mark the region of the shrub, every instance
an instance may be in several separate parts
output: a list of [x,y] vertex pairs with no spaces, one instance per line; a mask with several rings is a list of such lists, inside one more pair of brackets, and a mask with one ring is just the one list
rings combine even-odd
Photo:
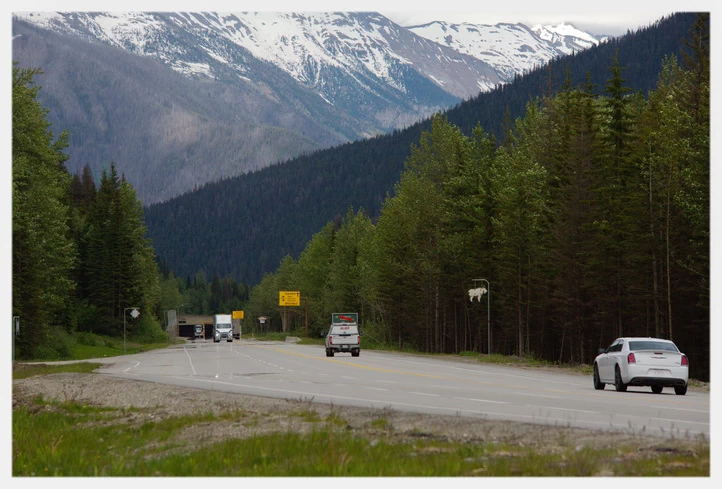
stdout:
[[89,346],[97,346],[99,338],[93,333],[81,331],[81,332],[76,333],[76,340],[78,344]]
[[132,338],[139,343],[156,343],[166,341],[166,336],[159,322],[155,318],[150,315],[145,315],[140,317],[137,324],[133,328]]

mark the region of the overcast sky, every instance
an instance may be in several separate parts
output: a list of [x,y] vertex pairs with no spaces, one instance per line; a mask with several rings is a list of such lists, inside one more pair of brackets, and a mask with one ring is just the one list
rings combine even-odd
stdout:
[[121,3],[107,3],[85,0],[9,0],[11,11],[49,10],[54,11],[90,10],[187,11],[262,11],[266,10],[285,11],[373,11],[381,13],[400,25],[416,25],[437,20],[459,23],[465,22],[478,24],[521,23],[528,25],[570,23],[581,29],[596,35],[606,34],[615,36],[644,27],[672,13],[682,11],[713,11],[713,0],[651,0],[642,1],[620,0],[598,0],[592,4],[585,0],[432,0],[206,0],[126,0]]

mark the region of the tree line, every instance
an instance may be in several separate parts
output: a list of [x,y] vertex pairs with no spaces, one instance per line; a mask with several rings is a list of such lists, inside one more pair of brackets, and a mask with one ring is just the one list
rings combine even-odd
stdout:
[[[299,326],[298,320],[282,318],[278,306],[278,290],[298,290],[308,303],[294,310],[298,318],[307,304],[313,335],[326,330],[331,312],[359,311],[366,335],[382,342],[426,352],[488,352],[488,329],[491,333],[491,353],[532,356],[557,362],[590,363],[598,350],[620,336],[655,336],[672,339],[691,359],[691,375],[704,380],[709,377],[709,218],[710,117],[708,16],[699,15],[680,59],[671,55],[664,60],[656,88],[646,96],[625,87],[624,69],[614,56],[602,95],[596,95],[592,81],[573,87],[568,80],[559,94],[530,99],[524,115],[508,123],[499,141],[478,125],[468,136],[441,114],[435,117],[412,150],[393,195],[387,196],[375,223],[361,208],[326,224],[305,246],[297,260],[288,255],[249,292],[248,316],[265,315],[283,330]],[[485,301],[470,303],[467,291],[481,278],[489,281],[490,311]]]
[[[207,313],[240,308],[248,293],[247,286],[215,275],[209,283],[202,272],[192,279],[179,280],[168,270],[159,266],[144,222],[143,209],[132,185],[118,172],[114,163],[101,174],[100,182],[96,182],[89,167],[85,166],[79,174],[71,175],[66,168],[68,141],[67,130],[55,137],[47,118],[48,110],[36,100],[40,88],[33,82],[40,69],[13,67],[12,102],[12,315],[20,320],[20,331],[15,337],[16,358],[58,359],[71,357],[74,344],[95,335],[120,337],[126,334],[137,342],[166,341],[163,318],[166,310],[187,307],[186,312]],[[141,314],[136,320],[129,312],[137,308]]]

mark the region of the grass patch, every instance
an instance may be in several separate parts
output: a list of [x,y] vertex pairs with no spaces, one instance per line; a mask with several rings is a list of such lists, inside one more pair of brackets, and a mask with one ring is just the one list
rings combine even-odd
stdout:
[[180,340],[172,342],[146,343],[139,343],[130,341],[126,341],[125,348],[122,339],[103,337],[102,341],[94,345],[90,345],[78,343],[73,347],[71,360],[80,360],[96,358],[111,357],[127,354],[134,354],[157,349],[167,348],[169,345],[184,342]]
[[72,346],[69,349],[69,354],[61,358],[39,356],[28,361],[52,361],[83,360],[95,358],[112,357],[127,354],[134,354],[152,350],[166,348],[171,345],[184,343],[184,339],[176,339],[165,341],[150,343],[144,343],[127,339],[124,346],[123,338],[117,338],[106,336],[102,336],[86,333],[79,333],[76,341],[71,342]]
[[103,365],[99,363],[85,362],[77,362],[79,363],[59,364],[55,365],[43,364],[29,364],[17,363],[13,365],[13,379],[22,379],[39,375],[45,375],[64,372],[87,373],[91,373],[96,369]]
[[[432,435],[399,442],[389,436],[365,437],[334,426],[332,420],[308,434],[281,433],[241,439],[233,438],[211,445],[188,446],[176,436],[195,423],[227,423],[228,421],[209,414],[203,416],[169,418],[161,421],[129,422],[125,411],[84,409],[72,403],[58,403],[53,410],[32,410],[27,407],[15,408],[13,415],[13,476],[301,476],[308,477],[331,476],[464,476],[710,476],[709,444],[683,445],[670,441],[669,448],[632,445],[611,449],[577,448],[571,442],[540,450],[525,446],[503,444],[441,441]],[[381,427],[387,426],[384,418],[372,422]]]
[[385,418],[379,418],[370,422],[369,424],[372,428],[381,429],[386,429],[389,427],[389,423],[387,419]]

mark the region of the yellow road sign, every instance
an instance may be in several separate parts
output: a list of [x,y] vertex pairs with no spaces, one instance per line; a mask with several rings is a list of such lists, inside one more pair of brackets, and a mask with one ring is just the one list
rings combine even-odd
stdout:
[[235,319],[244,319],[244,311],[240,310],[242,311],[233,311],[232,314],[232,318]]
[[300,306],[300,291],[279,291],[279,306]]

